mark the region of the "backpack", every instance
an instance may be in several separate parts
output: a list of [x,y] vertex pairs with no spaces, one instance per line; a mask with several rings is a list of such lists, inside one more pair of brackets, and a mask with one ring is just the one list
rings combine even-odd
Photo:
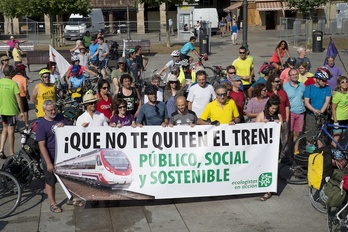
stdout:
[[341,205],[344,201],[346,198],[346,192],[343,188],[342,183],[343,185],[343,178],[345,174],[346,174],[348,170],[345,170],[335,169],[333,173],[331,178],[325,183],[320,191],[320,200],[326,205],[330,207],[337,207]]
[[326,149],[324,150],[318,151],[309,155],[308,162],[308,183],[309,187],[314,188],[312,189],[320,190],[324,183],[324,179],[331,176],[333,171],[333,169],[331,160],[331,154]]

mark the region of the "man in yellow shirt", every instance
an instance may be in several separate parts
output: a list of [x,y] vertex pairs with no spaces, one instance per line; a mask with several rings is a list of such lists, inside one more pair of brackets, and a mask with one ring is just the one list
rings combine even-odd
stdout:
[[252,83],[252,78],[254,70],[253,59],[247,57],[247,49],[243,46],[242,45],[239,49],[239,57],[235,60],[234,60],[232,64],[235,68],[236,69],[236,73],[242,80],[243,88],[245,93],[246,92],[247,94],[248,87],[249,89]]
[[[228,99],[227,92],[227,87],[221,83],[220,85],[216,86],[215,90],[216,94],[216,99],[208,104],[198,120],[197,125],[208,125],[212,124],[213,125],[226,124],[233,125],[240,122],[239,114],[238,109],[235,103],[232,99]],[[210,119],[210,121],[207,120]]]

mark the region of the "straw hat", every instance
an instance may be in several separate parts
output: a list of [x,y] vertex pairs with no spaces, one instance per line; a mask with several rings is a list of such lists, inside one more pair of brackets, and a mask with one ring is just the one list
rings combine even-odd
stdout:
[[88,91],[83,97],[83,104],[94,102],[96,102],[98,100],[93,93],[94,92],[90,92]]
[[8,60],[10,59],[6,56],[1,56],[0,61],[3,61]]
[[178,81],[178,79],[176,75],[170,74],[167,80],[167,82],[174,82]]

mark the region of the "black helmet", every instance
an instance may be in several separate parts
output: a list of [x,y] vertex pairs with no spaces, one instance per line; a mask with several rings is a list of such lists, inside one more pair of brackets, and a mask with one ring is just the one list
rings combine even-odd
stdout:
[[289,57],[286,62],[289,66],[290,65],[295,66],[296,62],[296,58],[292,57]]
[[261,73],[267,76],[268,76],[270,71],[274,69],[275,68],[271,65],[265,65],[263,69],[262,68]]
[[157,90],[158,90],[157,86],[153,85],[150,85],[146,87],[144,93],[145,94],[157,94]]

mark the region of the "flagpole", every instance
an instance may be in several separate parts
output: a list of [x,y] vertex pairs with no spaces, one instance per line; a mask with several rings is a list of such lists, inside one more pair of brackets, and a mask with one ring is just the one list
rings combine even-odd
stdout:
[[[342,65],[347,75],[348,75],[348,72],[343,62],[337,49],[336,47],[337,54],[341,63],[342,63]],[[332,37],[330,37],[330,42],[334,43],[333,42]]]

